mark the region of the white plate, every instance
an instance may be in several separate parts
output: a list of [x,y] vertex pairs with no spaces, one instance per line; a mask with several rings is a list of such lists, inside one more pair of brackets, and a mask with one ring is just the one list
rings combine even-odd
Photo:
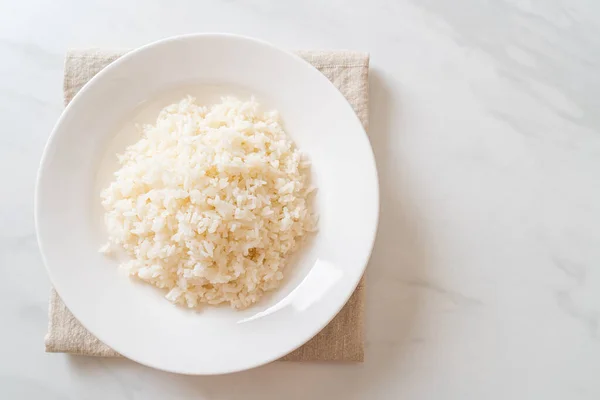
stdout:
[[[350,297],[364,271],[373,245],[378,217],[378,187],[375,163],[368,139],[358,119],[345,99],[323,75],[299,57],[254,39],[222,34],[198,34],[163,40],[128,53],[100,72],[75,97],[64,112],[51,135],[42,160],[36,190],[36,226],[41,251],[53,284],[71,312],[94,335],[121,354],[142,364],[169,371],[190,374],[220,374],[247,369],[278,359],[308,341],[332,319]],[[207,103],[212,103],[220,95],[246,96],[251,93],[268,108],[279,109],[287,132],[312,161],[314,182],[318,188],[316,207],[320,217],[318,233],[287,268],[285,285],[250,309],[239,312],[226,308],[208,308],[198,313],[182,309],[168,302],[161,291],[123,276],[115,262],[97,252],[107,237],[102,223],[99,188],[107,182],[116,167],[115,153],[134,141],[134,122],[151,122],[160,108],[188,93]]]

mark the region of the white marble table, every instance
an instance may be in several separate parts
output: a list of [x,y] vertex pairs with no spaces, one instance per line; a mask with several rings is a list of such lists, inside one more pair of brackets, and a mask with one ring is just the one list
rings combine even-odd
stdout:
[[[0,168],[3,182],[0,198],[0,255],[3,278],[0,282],[0,399],[8,399],[362,399],[600,399],[600,53],[600,2],[589,0],[438,0],[168,1],[0,0]],[[61,96],[63,57],[67,47],[131,48],[170,35],[208,31],[232,32],[259,37],[290,49],[357,49],[372,53],[370,136],[377,160],[382,191],[380,231],[368,271],[367,337],[366,358],[364,365],[339,365],[278,363],[243,373],[218,377],[185,377],[155,371],[126,360],[108,360],[45,354],[43,350],[49,282],[41,261],[34,232],[33,195],[36,171],[45,141],[62,109]]]

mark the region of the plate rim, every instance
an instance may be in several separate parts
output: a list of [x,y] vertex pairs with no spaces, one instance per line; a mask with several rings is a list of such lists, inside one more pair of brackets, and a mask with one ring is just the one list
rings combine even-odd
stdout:
[[[207,38],[223,38],[253,42],[289,56],[309,67],[314,75],[316,72],[321,80],[335,89],[340,100],[344,101],[356,120],[366,140],[369,153],[369,159],[374,175],[374,222],[371,228],[369,246],[358,277],[351,285],[353,289],[346,294],[335,311],[322,326],[315,327],[314,332],[308,337],[295,344],[282,353],[239,367],[234,367],[223,370],[204,372],[193,372],[171,368],[167,368],[129,356],[126,351],[118,350],[100,338],[91,330],[73,313],[78,322],[92,335],[123,356],[135,362],[158,370],[186,375],[216,375],[227,374],[252,369],[275,361],[294,351],[312,339],[334,319],[347,303],[354,293],[364,275],[373,251],[378,231],[380,215],[380,187],[377,166],[372,146],[365,128],[345,96],[314,66],[295,53],[278,47],[264,40],[239,34],[211,32],[209,33],[194,33],[172,36],[157,40],[133,49],[129,50],[101,70],[84,84],[63,110],[52,130],[44,147],[37,173],[35,183],[34,206],[34,221],[37,241],[43,263],[53,289],[60,295],[44,251],[44,241],[40,234],[41,183],[44,177],[49,150],[55,140],[60,127],[68,112],[86,92],[90,87],[94,85],[113,69],[118,68],[120,64],[144,50],[158,45],[200,37]],[[67,302],[62,300],[70,312]]]

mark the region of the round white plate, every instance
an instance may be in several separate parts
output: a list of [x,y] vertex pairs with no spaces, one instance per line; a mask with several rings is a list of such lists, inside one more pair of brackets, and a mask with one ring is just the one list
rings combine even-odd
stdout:
[[[321,73],[300,58],[263,42],[239,36],[219,34],[197,34],[162,40],[128,53],[103,70],[82,88],[65,110],[51,135],[42,160],[36,190],[36,224],[39,243],[52,283],[74,316],[92,333],[119,353],[142,364],[168,371],[190,374],[220,374],[247,369],[278,359],[306,342],[326,326],[350,297],[363,273],[373,245],[378,219],[378,185],[375,163],[368,139],[357,117],[345,99]],[[319,231],[287,268],[285,282],[281,288],[246,311],[235,311],[226,307],[208,308],[195,312],[174,306],[165,299],[162,291],[127,278],[117,267],[117,262],[97,252],[107,237],[103,227],[99,193],[117,167],[115,152],[122,152],[126,145],[135,141],[135,123],[151,123],[160,109],[186,94],[194,95],[202,103],[211,104],[223,95],[254,96],[266,107],[279,110],[286,130],[302,151],[307,153],[312,163],[313,182],[317,186],[316,209],[320,216]]]

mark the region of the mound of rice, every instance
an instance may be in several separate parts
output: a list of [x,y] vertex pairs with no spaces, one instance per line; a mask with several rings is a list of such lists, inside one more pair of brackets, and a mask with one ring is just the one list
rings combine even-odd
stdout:
[[101,193],[109,242],[100,250],[108,253],[124,251],[129,257],[121,264],[131,275],[167,291],[166,298],[172,302],[192,308],[204,304],[230,303],[233,308],[242,309],[258,301],[265,292],[276,289],[282,279],[286,260],[306,234],[315,229],[315,218],[310,209],[308,200],[312,190],[308,183],[309,163],[295,147],[280,125],[277,112],[260,112],[254,98],[246,103],[233,98],[222,98],[222,103],[207,107],[197,105],[194,98],[188,97],[161,110],[155,125],[144,126],[142,138],[118,157],[120,168],[115,174],[115,180]]

